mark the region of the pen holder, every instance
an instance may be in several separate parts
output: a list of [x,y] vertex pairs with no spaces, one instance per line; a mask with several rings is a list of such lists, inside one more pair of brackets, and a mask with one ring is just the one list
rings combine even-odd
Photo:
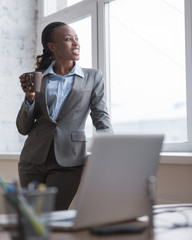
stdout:
[[49,217],[50,215],[49,213],[54,210],[55,197],[57,192],[57,188],[53,187],[49,187],[42,191],[37,189],[30,191],[26,189],[19,193],[5,193],[5,204],[8,218],[9,226],[9,232],[12,240],[45,240],[49,239],[50,231],[49,223],[50,219]]

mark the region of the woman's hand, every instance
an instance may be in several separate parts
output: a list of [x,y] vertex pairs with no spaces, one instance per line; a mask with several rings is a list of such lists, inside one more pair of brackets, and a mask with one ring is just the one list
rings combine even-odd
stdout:
[[35,92],[30,92],[31,88],[31,84],[30,77],[28,74],[23,74],[19,77],[20,81],[22,90],[25,92],[26,96],[26,99],[31,105],[35,97]]

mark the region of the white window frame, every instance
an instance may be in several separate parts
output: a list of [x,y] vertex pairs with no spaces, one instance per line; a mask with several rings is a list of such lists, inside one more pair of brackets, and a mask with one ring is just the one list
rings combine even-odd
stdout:
[[[106,4],[111,2],[115,0],[85,0],[67,8],[61,10],[47,17],[43,17],[43,0],[38,1],[39,6],[39,10],[38,38],[40,39],[40,35],[42,30],[44,26],[51,22],[56,20],[65,22],[69,23],[75,21],[84,17],[87,15],[92,15],[92,49],[93,53],[92,66],[101,70],[103,73],[106,80],[106,93],[109,112],[110,112],[110,84],[108,67],[106,64],[105,54],[107,50],[106,45],[105,33],[106,29],[105,27],[107,23],[105,16],[106,12],[105,4]],[[187,119],[187,130],[188,142],[178,143],[167,143],[163,144],[163,151],[168,152],[192,152],[192,96],[191,92],[192,86],[192,4],[191,0],[185,0],[185,27],[186,37],[185,35],[186,43],[186,85]],[[37,49],[41,48],[38,45]],[[40,43],[40,40],[37,42]]]

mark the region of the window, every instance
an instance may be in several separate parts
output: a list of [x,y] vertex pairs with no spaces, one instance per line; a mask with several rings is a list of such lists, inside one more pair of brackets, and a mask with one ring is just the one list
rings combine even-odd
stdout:
[[[191,96],[190,89],[192,89],[192,71],[191,26],[192,20],[191,16],[192,8],[190,0],[136,0],[132,1],[118,0],[84,0],[72,6],[61,9],[56,8],[56,12],[49,16],[40,18],[40,25],[49,23],[54,20],[61,20],[71,24],[77,24],[72,26],[83,32],[78,24],[83,26],[88,19],[89,27],[88,36],[91,36],[91,54],[86,51],[85,55],[90,56],[92,63],[92,67],[99,68],[104,74],[106,81],[107,97],[108,105],[115,133],[121,133],[125,134],[134,133],[163,133],[165,137],[164,151],[192,151],[192,115]],[[44,4],[48,1],[44,0]]]
[[76,30],[80,42],[81,50],[80,60],[77,62],[82,66],[87,68],[91,68],[92,66],[92,53],[91,32],[91,16],[89,16],[78,21],[71,23],[70,26],[75,29],[75,32]]
[[[103,73],[106,80],[106,94],[108,106],[114,129],[116,133],[165,133],[164,151],[175,152],[192,151],[192,61],[192,4],[191,0],[92,0],[38,0],[37,42],[36,40],[35,17],[36,1],[32,5],[25,3],[26,13],[25,20],[22,24],[9,18],[10,25],[20,26],[18,31],[4,31],[5,40],[1,58],[5,59],[13,52],[5,50],[8,45],[17,50],[11,58],[10,64],[16,66],[13,77],[11,71],[6,70],[6,60],[2,67],[3,76],[1,86],[2,96],[1,107],[2,111],[1,124],[1,132],[5,139],[0,148],[1,153],[20,153],[26,137],[19,134],[15,125],[15,119],[24,96],[18,84],[18,76],[23,72],[32,71],[35,59],[34,52],[36,47],[36,55],[41,53],[41,33],[43,28],[52,21],[63,21],[73,26],[79,35],[81,46],[81,58],[79,62],[82,67],[91,67],[100,69]],[[89,117],[86,127],[86,133],[88,137],[92,136],[93,128]],[[12,90],[7,91],[9,87],[7,83],[13,81],[14,91],[14,105],[11,96]],[[26,33],[28,29],[32,30],[32,35]],[[13,18],[17,19],[17,10]],[[5,12],[2,16],[6,19]],[[12,38],[6,38],[9,34]],[[121,17],[117,16],[121,12]],[[13,37],[17,41],[12,41]],[[6,132],[9,127],[10,131]]]
[[75,4],[82,1],[83,0],[44,0],[44,16],[47,16],[52,14],[62,9],[66,8]]
[[185,27],[184,0],[175,1],[163,0],[136,0],[132,1],[116,0],[107,5],[109,27],[107,33],[109,35],[107,44],[109,49],[109,53],[108,59],[109,63],[111,110],[111,114],[112,122],[115,132],[120,133],[163,133],[165,136],[165,143],[181,143],[187,141],[187,122],[186,99],[186,73],[185,50]]

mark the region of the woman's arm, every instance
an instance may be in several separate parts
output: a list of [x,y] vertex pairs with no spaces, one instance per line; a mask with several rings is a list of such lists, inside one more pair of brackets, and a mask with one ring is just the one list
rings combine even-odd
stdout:
[[35,92],[30,92],[31,88],[31,84],[28,75],[24,74],[20,76],[20,80],[21,86],[22,89],[25,94],[25,98],[23,103],[18,113],[16,121],[16,125],[19,132],[20,133],[23,135],[27,135],[32,127],[35,119],[34,113],[35,99]]
[[113,131],[110,119],[108,112],[106,103],[105,99],[104,86],[104,81],[102,75],[103,74],[99,71],[97,71],[95,75],[95,83],[92,91],[91,102],[90,109],[91,107],[91,112],[90,114],[94,125],[97,131],[107,132],[109,133],[113,133]]

